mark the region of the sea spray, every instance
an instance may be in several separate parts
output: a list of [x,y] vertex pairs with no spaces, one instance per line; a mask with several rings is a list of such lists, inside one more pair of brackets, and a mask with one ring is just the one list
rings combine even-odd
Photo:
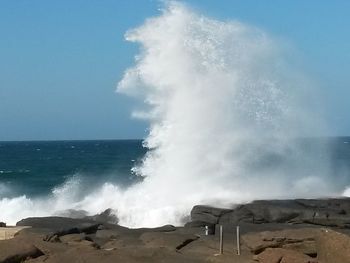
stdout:
[[335,195],[344,191],[344,182],[335,180],[330,174],[328,149],[327,144],[309,144],[301,138],[318,134],[324,130],[321,119],[310,106],[308,101],[317,99],[317,92],[313,91],[307,78],[289,63],[289,50],[285,50],[284,45],[260,29],[235,21],[224,22],[202,16],[194,12],[184,4],[169,2],[158,17],[149,19],[141,26],[128,32],[125,39],[140,44],[140,52],[135,59],[135,65],[127,70],[118,85],[118,92],[137,97],[144,101],[144,108],[134,112],[133,116],[147,119],[150,124],[149,133],[143,144],[149,149],[142,162],[132,170],[143,179],[126,189],[111,182],[105,182],[87,190],[83,182],[76,177],[71,178],[64,184],[55,188],[47,198],[31,199],[25,196],[13,198],[2,198],[0,202],[1,220],[12,224],[24,217],[33,216],[60,215],[62,211],[70,209],[85,210],[89,214],[96,214],[108,208],[115,210],[121,224],[129,227],[156,226],[164,224],[182,225],[182,219],[188,215],[193,205],[202,204],[226,206],[261,198],[317,197]]
[[128,205],[134,215],[123,220],[123,212],[119,210],[122,223],[137,225],[180,223],[176,214],[187,214],[192,206],[200,203],[224,205],[261,198],[290,198],[334,194],[334,190],[327,178],[329,171],[327,156],[321,164],[316,156],[326,148],[303,149],[302,144],[296,138],[317,134],[323,127],[319,118],[308,109],[305,97],[311,90],[305,77],[289,65],[280,43],[261,30],[236,21],[222,22],[196,14],[184,5],[173,1],[163,11],[161,16],[147,20],[143,25],[126,33],[126,39],[141,44],[141,52],[136,58],[136,65],[126,71],[118,86],[118,92],[140,97],[145,101],[146,107],[133,115],[148,119],[150,123],[150,132],[144,143],[149,150],[141,165],[134,170],[145,179],[141,184],[128,190],[126,194],[136,196]]

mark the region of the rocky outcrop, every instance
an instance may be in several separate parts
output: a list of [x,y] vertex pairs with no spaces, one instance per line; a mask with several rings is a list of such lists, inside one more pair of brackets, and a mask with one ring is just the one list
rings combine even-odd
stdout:
[[350,263],[350,237],[341,233],[329,229],[321,228],[306,228],[304,229],[300,229],[277,231],[268,231],[253,233],[249,233],[242,236],[242,245],[247,247],[254,255],[255,253],[254,259],[260,263],[269,262],[303,262],[308,263],[312,262],[333,263],[337,262],[342,263]]
[[333,227],[346,228],[350,228],[350,198],[342,198],[340,199],[308,199],[286,200],[262,200],[238,206],[232,209],[220,209],[207,206],[194,206],[191,212],[191,222],[186,226],[201,226],[214,224],[229,225],[238,225],[242,223],[260,224],[265,223],[271,223],[308,224]]
[[[213,257],[205,246],[199,249],[203,255],[196,253],[193,254],[183,250],[200,238],[200,236],[190,229],[178,228],[171,225],[167,225],[155,228],[145,228],[131,229],[117,225],[107,224],[99,224],[99,228],[90,228],[90,224],[97,223],[89,221],[58,217],[46,217],[42,218],[32,218],[21,220],[17,225],[28,224],[34,226],[27,231],[23,231],[12,240],[23,242],[32,243],[43,251],[45,251],[45,255],[31,262],[47,262],[45,263],[72,262],[145,262],[205,262],[206,257]],[[0,242],[0,251],[3,247]]]
[[[176,227],[169,225],[156,228],[148,228],[130,229],[114,223],[113,212],[109,211],[98,215],[80,218],[51,217],[35,218],[28,218],[17,222],[19,226],[27,225],[33,227],[23,229],[15,235],[13,239],[0,241],[0,255],[5,255],[2,259],[11,260],[2,262],[41,262],[50,263],[73,262],[126,262],[130,263],[165,262],[236,262],[245,263],[260,262],[298,263],[302,262],[317,263],[349,263],[350,239],[348,235],[333,231],[335,230],[350,234],[348,227],[349,215],[349,199],[329,199],[325,200],[283,200],[257,201],[230,209],[223,209],[206,206],[195,206],[192,211],[191,216],[192,221],[184,227]],[[209,226],[215,229],[223,224],[224,234],[224,243],[223,254],[218,255],[219,249],[219,234],[206,236],[204,226]],[[235,249],[236,245],[234,233],[236,225],[240,225],[241,235],[241,254],[237,255]],[[21,246],[25,243],[28,247]]]
[[116,212],[111,209],[106,209],[106,210],[99,214],[92,216],[87,216],[82,219],[89,220],[91,220],[96,222],[99,223],[116,224],[120,221],[116,215]]
[[253,254],[259,254],[263,252],[268,248],[281,248],[293,250],[312,257],[317,257],[316,241],[316,237],[318,233],[319,229],[305,229],[290,230],[274,231],[267,231],[255,233],[249,233],[242,236],[242,244],[248,247]]
[[30,218],[24,219],[16,223],[17,226],[30,226],[34,228],[41,229],[45,229],[48,233],[43,239],[44,241],[55,242],[60,242],[60,237],[63,236],[73,234],[82,234],[80,233],[89,234],[97,233],[96,232],[101,224],[95,222],[95,221],[83,219],[76,219],[61,217],[44,217],[40,218]]
[[208,234],[210,235],[214,235],[215,233],[215,226],[219,223],[219,219],[225,214],[234,211],[231,209],[226,209],[211,207],[212,206],[196,205],[198,206],[194,206],[191,212],[191,221],[185,224],[185,227],[208,227]]
[[78,219],[63,217],[33,217],[29,218],[23,219],[16,223],[16,226],[30,226],[34,228],[41,229],[53,230],[57,230],[57,231],[66,229],[75,228],[84,228],[92,226],[98,224],[94,221],[89,219]]

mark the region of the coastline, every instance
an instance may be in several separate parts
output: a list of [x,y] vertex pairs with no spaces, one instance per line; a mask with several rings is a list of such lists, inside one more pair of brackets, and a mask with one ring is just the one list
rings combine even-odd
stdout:
[[[201,205],[194,206],[191,212],[191,220],[182,227],[176,227],[169,225],[151,228],[130,229],[116,224],[116,218],[109,209],[98,215],[79,219],[60,217],[27,218],[18,222],[16,227],[0,228],[0,233],[9,233],[10,239],[0,241],[0,262],[143,262],[235,262],[246,263],[258,262],[263,263],[286,262],[294,262],[345,263],[350,262],[350,198],[326,199],[263,200],[237,206],[233,209],[224,209]],[[240,244],[241,254],[237,256],[237,242],[235,242],[235,226],[240,226]],[[219,227],[223,226],[223,250],[221,255],[219,244]],[[211,235],[206,235],[205,226],[216,232]]]

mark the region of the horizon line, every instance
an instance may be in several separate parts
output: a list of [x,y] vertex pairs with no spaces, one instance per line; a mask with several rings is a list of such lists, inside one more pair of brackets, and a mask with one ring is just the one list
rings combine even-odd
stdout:
[[[97,139],[33,139],[13,140],[0,140],[0,143],[15,142],[55,142],[74,141],[141,141],[146,139],[144,138],[107,138],[101,139],[95,138]],[[314,136],[312,137],[308,136],[304,136],[298,138],[346,138],[350,137],[350,135],[326,135],[322,136]]]
[[73,141],[141,141],[145,139],[143,138],[127,138],[115,139],[109,138],[107,139],[41,139],[17,140],[0,140],[0,143],[15,142],[56,142]]

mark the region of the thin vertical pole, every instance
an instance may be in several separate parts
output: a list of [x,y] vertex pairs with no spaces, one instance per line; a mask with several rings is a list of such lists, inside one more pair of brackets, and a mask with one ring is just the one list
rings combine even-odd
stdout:
[[224,226],[220,225],[220,254],[223,254],[223,227]]
[[241,254],[240,247],[240,228],[238,225],[236,228],[236,235],[237,251],[237,255],[240,255]]

